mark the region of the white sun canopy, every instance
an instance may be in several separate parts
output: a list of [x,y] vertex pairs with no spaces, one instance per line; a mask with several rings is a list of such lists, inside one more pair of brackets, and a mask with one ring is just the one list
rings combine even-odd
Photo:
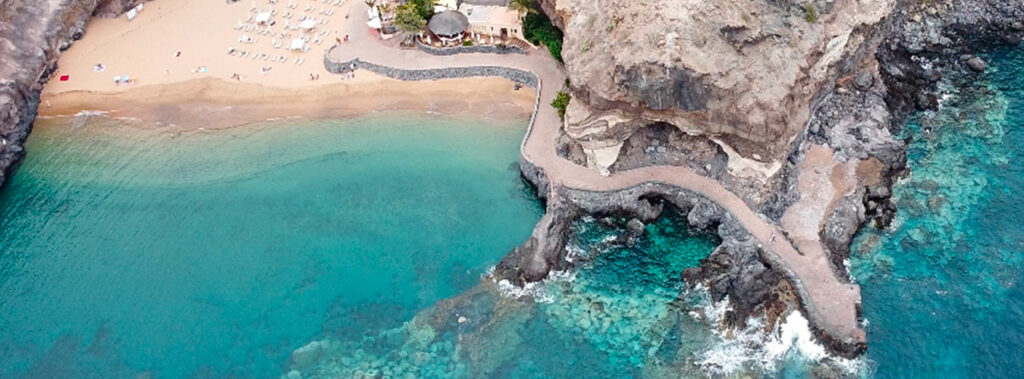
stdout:
[[269,21],[271,16],[271,12],[261,12],[256,16],[255,21],[255,22],[260,23],[264,23]]
[[298,38],[297,38],[293,40],[292,41],[289,47],[290,50],[300,50],[304,48],[305,47],[305,43],[302,39]]
[[307,20],[302,21],[299,26],[302,30],[303,29],[307,30],[312,29],[316,26],[316,22],[315,21],[311,19],[307,19]]

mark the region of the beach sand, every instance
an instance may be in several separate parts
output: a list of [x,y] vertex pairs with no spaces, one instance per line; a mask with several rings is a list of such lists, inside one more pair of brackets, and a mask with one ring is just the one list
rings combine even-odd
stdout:
[[[358,0],[347,0],[341,7],[312,1],[295,1],[296,9],[289,9],[290,0],[281,0],[275,6],[265,1],[242,1],[234,4],[207,0],[158,0],[146,3],[143,11],[131,22],[124,16],[114,19],[92,18],[86,28],[86,35],[61,55],[57,70],[42,91],[39,113],[43,117],[75,114],[83,110],[110,112],[113,117],[127,117],[186,128],[197,127],[212,128],[236,126],[270,118],[292,117],[317,118],[347,117],[380,111],[403,111],[500,119],[529,116],[536,94],[529,88],[515,90],[512,82],[494,77],[420,82],[402,82],[359,70],[351,77],[329,73],[323,66],[324,51],[335,44],[335,38],[373,38],[363,31],[345,30],[345,19],[349,6]],[[305,14],[329,21],[306,35],[324,39],[321,44],[312,43],[306,52],[274,49],[272,39],[286,45],[300,33],[288,30],[289,39],[233,29],[237,23],[255,15],[254,8],[277,10],[275,32],[280,33],[284,23],[297,23],[298,15]],[[230,47],[256,53],[288,57],[287,64],[226,54]],[[115,84],[113,76],[131,75],[134,85]],[[242,44],[237,41],[243,34],[258,38],[255,44]],[[321,8],[334,10],[333,16],[320,15],[316,10]],[[294,64],[296,57],[305,59],[302,65]],[[105,66],[101,73],[94,70],[97,64]],[[196,67],[206,67],[205,72],[192,72]],[[282,18],[286,12],[294,13],[290,19]],[[263,67],[272,67],[268,73],[261,73]],[[319,76],[319,80],[310,80],[310,74]],[[302,12],[308,6],[315,9],[310,12]],[[361,13],[349,17],[366,18]],[[68,81],[59,80],[66,74]]]

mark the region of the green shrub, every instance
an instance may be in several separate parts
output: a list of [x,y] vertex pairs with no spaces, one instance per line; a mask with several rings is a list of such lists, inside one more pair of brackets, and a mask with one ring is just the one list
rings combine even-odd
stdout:
[[462,46],[472,46],[473,44],[473,40],[469,39],[462,41]]
[[523,31],[524,36],[530,43],[537,44],[541,44],[547,47],[552,56],[559,61],[562,61],[561,49],[562,50],[563,35],[561,31],[552,25],[551,21],[541,12],[527,13],[523,23]]
[[407,2],[413,4],[419,14],[423,19],[428,20],[432,17],[434,13],[434,9],[433,0],[410,0]]
[[551,106],[555,108],[558,113],[560,118],[564,120],[566,109],[571,99],[571,95],[563,91],[559,91],[556,96],[556,98],[552,101]]
[[817,10],[813,2],[808,2],[804,8],[806,21],[810,23],[815,23],[818,19],[818,15]]

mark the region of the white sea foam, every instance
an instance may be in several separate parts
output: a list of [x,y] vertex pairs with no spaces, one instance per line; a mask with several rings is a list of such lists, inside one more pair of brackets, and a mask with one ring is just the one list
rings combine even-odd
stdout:
[[78,112],[73,116],[76,117],[100,116],[110,113],[108,111],[92,110],[83,110]]
[[[571,282],[575,280],[575,273],[569,270],[563,271],[551,271],[545,279],[538,282],[525,283],[523,286],[518,286],[505,279],[496,282],[499,293],[503,296],[510,298],[519,299],[524,297],[528,297],[539,303],[551,303],[555,300],[555,296],[549,289],[550,284],[558,282]],[[493,268],[488,271],[493,274]]]
[[800,312],[792,311],[783,320],[767,331],[765,327],[766,320],[762,318],[753,318],[747,321],[747,327],[742,330],[725,330],[719,327],[723,322],[725,315],[731,308],[728,299],[712,303],[704,287],[697,287],[693,291],[701,291],[699,304],[703,306],[703,312],[691,312],[691,317],[708,322],[717,341],[697,357],[697,365],[713,375],[728,375],[753,370],[773,374],[788,357],[796,357],[801,364],[816,364],[824,361],[848,374],[864,373],[868,365],[865,358],[847,359],[829,355],[825,347],[818,342],[812,333],[808,321]]

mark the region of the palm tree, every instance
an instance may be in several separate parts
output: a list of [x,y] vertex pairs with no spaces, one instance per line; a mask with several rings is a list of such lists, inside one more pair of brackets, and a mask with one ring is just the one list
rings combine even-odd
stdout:
[[380,12],[380,16],[382,21],[387,21],[388,19],[388,15],[391,11],[392,10],[392,6],[390,3],[386,2],[378,6],[378,11]]
[[367,7],[372,9],[375,5],[376,4],[376,0],[364,0],[364,5],[365,3]]
[[407,3],[397,7],[396,12],[396,16],[394,20],[394,24],[399,27],[402,31],[406,33],[407,40],[411,40],[416,33],[422,31],[427,24],[426,20],[418,13],[415,4]]
[[508,8],[512,10],[517,11],[521,18],[527,14],[537,12],[535,8],[534,9],[535,0],[510,0],[508,4]]

